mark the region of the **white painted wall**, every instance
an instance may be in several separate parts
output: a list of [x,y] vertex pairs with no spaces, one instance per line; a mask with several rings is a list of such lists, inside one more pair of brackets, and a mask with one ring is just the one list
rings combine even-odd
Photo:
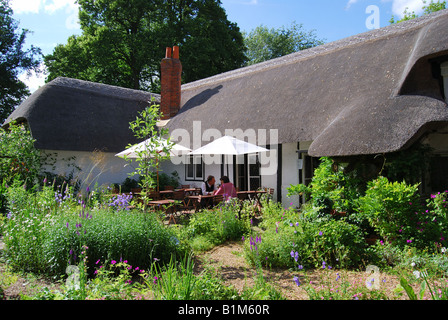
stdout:
[[[55,167],[46,166],[42,171],[48,171],[60,175],[68,175],[73,169],[76,178],[81,182],[82,187],[90,186],[93,187],[97,182],[98,186],[105,185],[109,185],[113,183],[122,183],[134,169],[124,160],[114,155],[116,153],[67,151],[43,150],[43,152],[56,160]],[[75,164],[82,169],[80,171],[69,164]],[[74,156],[74,160],[69,160],[73,158]]]
[[297,150],[297,143],[289,143],[287,144],[283,144],[282,151],[283,149],[282,158],[282,201],[283,207],[296,206],[300,206],[299,196],[287,197],[287,188],[294,184],[299,184],[299,170],[298,166],[299,164]]
[[[100,186],[116,183],[122,183],[130,174],[134,170],[130,164],[113,153],[44,150],[45,153],[51,156],[56,160],[54,168],[49,167],[43,168],[56,174],[67,175],[75,168],[69,163],[75,164],[81,168],[81,172],[75,169],[75,176],[81,183],[83,187],[89,186],[93,187],[96,183]],[[298,170],[297,143],[283,144],[283,158],[282,165],[283,171],[282,180],[282,203],[285,208],[289,207],[291,202],[295,206],[299,204],[298,199],[286,197],[287,192],[286,188],[293,184],[299,183]],[[272,162],[277,160],[277,149],[275,146],[271,152],[265,155],[265,161],[261,166],[268,170],[264,171],[265,175],[262,175],[261,186],[268,188],[274,188],[274,198],[276,201],[277,187],[278,164]],[[163,162],[160,166],[160,171],[169,175],[176,171],[180,178],[180,184],[188,184],[195,187],[200,187],[203,181],[187,181],[185,173],[185,160],[181,157],[177,157]],[[205,178],[209,175],[215,176],[218,183],[221,176],[221,164],[210,164],[205,166]],[[233,181],[233,165],[231,161],[229,164],[229,178]],[[227,167],[226,164],[224,173],[227,175]],[[75,160],[68,160],[72,158],[73,156]]]

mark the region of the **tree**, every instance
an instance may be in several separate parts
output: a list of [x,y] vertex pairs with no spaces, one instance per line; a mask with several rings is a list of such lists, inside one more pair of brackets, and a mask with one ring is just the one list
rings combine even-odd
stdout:
[[[427,0],[423,0],[423,15],[424,15],[439,11],[447,8],[446,5],[446,1],[442,1],[438,0],[435,2],[432,0],[430,2],[427,6]],[[408,8],[406,8],[403,14],[404,14],[403,18],[399,20],[395,20],[394,16],[390,19],[390,23],[393,24],[413,19],[418,17],[418,16],[414,11],[410,12]]]
[[164,57],[165,47],[180,46],[183,68],[183,82],[189,82],[243,66],[245,60],[243,39],[238,27],[228,21],[220,0],[78,0],[80,7],[79,17],[83,35],[69,38],[67,44],[56,47],[53,53],[45,57],[45,63],[49,71],[47,82],[59,76],[64,76],[141,90],[159,91],[159,77],[160,61]]
[[256,28],[249,33],[244,35],[244,40],[247,47],[248,48],[247,53],[248,60],[247,65],[258,63],[306,49],[323,44],[323,41],[318,39],[315,34],[315,31],[305,31],[302,24],[297,24],[294,21],[290,27],[283,27],[276,29],[273,28],[269,29],[265,26],[261,25]]
[[14,109],[24,98],[30,94],[26,84],[19,80],[19,75],[23,72],[37,71],[40,62],[39,60],[41,53],[40,49],[33,46],[27,50],[23,49],[26,37],[29,32],[27,29],[18,30],[18,23],[12,17],[13,12],[9,5],[9,0],[0,0],[0,123],[1,125],[4,121]]
[[[174,145],[169,136],[169,132],[167,128],[157,128],[157,122],[164,116],[160,110],[160,105],[155,104],[153,100],[153,103],[139,114],[136,120],[130,123],[130,128],[133,132],[136,138],[145,142],[141,149],[137,148],[134,151],[137,156],[135,160],[139,166],[129,175],[133,176],[140,175],[140,186],[143,188],[141,193],[145,208],[149,197],[150,190],[156,187],[159,192],[159,165],[161,161],[170,159],[170,151]],[[132,163],[134,160],[125,155],[124,159]],[[128,148],[137,147],[137,145],[129,145]],[[164,137],[167,137],[165,141]]]

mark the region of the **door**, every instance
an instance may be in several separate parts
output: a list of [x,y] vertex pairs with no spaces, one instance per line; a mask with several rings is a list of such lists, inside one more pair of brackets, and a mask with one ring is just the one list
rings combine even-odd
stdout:
[[245,191],[256,190],[261,187],[261,179],[260,170],[261,166],[258,154],[252,154],[250,155],[242,155],[237,157],[236,166],[236,178],[237,182],[236,187],[241,191]]

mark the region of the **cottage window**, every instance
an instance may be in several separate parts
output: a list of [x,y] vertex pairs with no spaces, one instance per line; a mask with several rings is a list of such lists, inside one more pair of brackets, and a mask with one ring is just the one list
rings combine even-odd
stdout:
[[204,167],[203,163],[202,156],[189,156],[188,159],[185,170],[186,174],[186,181],[203,181],[204,179]]
[[445,100],[448,104],[448,62],[445,62],[441,64],[441,73],[443,78],[444,92]]

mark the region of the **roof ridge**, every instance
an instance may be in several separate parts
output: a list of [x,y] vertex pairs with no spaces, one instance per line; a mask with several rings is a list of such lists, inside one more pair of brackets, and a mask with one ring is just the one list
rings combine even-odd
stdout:
[[337,40],[318,46],[296,52],[256,64],[229,71],[207,78],[199,80],[182,85],[182,90],[208,85],[212,82],[216,83],[242,77],[248,74],[264,71],[281,66],[294,63],[300,60],[304,60],[322,54],[327,54],[354,46],[364,42],[379,40],[388,37],[424,27],[425,25],[442,16],[448,15],[448,8],[434,13],[429,14],[409,20],[383,27],[383,28],[372,30]]
[[[105,95],[113,95],[123,97],[121,94],[131,95],[134,94],[140,94],[149,95],[156,98],[161,95],[154,93],[142,90],[127,88],[114,85],[106,84],[84,80],[66,77],[58,77],[48,83],[48,85],[53,85],[67,88],[76,89],[84,91],[92,92]],[[106,93],[104,90],[105,88],[109,89]]]

